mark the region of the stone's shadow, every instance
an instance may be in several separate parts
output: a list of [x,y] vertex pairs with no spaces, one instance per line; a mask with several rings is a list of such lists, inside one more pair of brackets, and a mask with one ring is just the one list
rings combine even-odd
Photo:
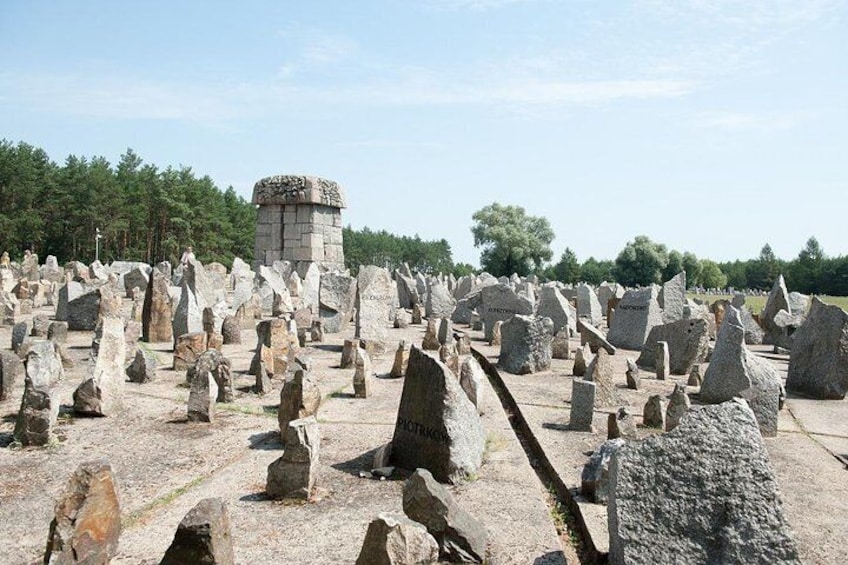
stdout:
[[[363,453],[355,458],[331,465],[332,468],[349,474],[358,478],[360,472],[371,472],[374,456],[382,445]],[[391,477],[386,478],[385,481],[404,481],[414,472],[396,467]],[[362,478],[362,480],[381,480],[377,478],[374,479]]]
[[266,432],[253,434],[248,438],[250,443],[249,448],[253,450],[267,450],[271,451],[282,450],[284,447],[281,441],[279,432],[275,430]]
[[404,378],[402,377],[395,377],[390,375],[392,374],[388,373],[384,373],[386,374],[379,374],[375,375],[375,378],[379,380],[398,380]]
[[248,494],[244,495],[239,498],[240,501],[249,502],[259,502],[264,501],[271,500],[264,491]]
[[17,415],[13,413],[9,413],[11,414],[7,414],[2,417],[2,422],[5,423],[15,423],[17,420]]
[[181,416],[183,417],[179,417],[171,419],[166,421],[167,424],[188,424],[189,422],[188,417],[186,416]]
[[564,554],[561,550],[559,551],[555,551],[549,552],[537,558],[533,561],[533,565],[566,565],[567,562]]
[[14,442],[13,432],[2,432],[0,435],[0,448],[6,448]]
[[332,398],[341,398],[352,399],[356,397],[354,393],[339,391],[335,391],[327,395],[327,397]]
[[340,353],[344,350],[342,345],[325,344],[315,344],[311,346],[313,347],[324,351]]
[[545,429],[560,431],[572,431],[568,424],[562,423],[554,423],[546,422],[541,425]]

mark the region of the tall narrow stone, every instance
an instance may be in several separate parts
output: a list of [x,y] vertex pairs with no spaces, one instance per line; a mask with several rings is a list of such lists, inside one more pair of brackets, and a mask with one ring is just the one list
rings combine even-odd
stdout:
[[578,431],[593,432],[593,419],[596,388],[596,383],[575,378],[572,382],[572,391],[570,411],[569,430]]
[[317,422],[313,416],[303,419],[290,421],[286,430],[285,451],[281,457],[269,465],[266,484],[266,493],[272,498],[293,498],[308,499],[315,484],[318,463],[320,443],[320,432]]
[[160,564],[161,565],[185,565],[191,563],[217,565],[231,565],[235,563],[230,522],[226,504],[221,498],[208,498],[200,501],[180,522],[174,538]]
[[361,268],[357,278],[356,311],[356,330],[355,337],[365,341],[373,343],[375,353],[379,354],[385,351],[388,332],[388,323],[394,308],[393,304],[396,297],[396,288],[386,270],[375,266],[366,266]]
[[74,393],[74,412],[81,414],[100,416],[113,416],[123,408],[123,392],[125,377],[124,365],[126,354],[126,347],[123,322],[119,317],[107,317],[102,320],[102,334],[92,377],[82,382]]

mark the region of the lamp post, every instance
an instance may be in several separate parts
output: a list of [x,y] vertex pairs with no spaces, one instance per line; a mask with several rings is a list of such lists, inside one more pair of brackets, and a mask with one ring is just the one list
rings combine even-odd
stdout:
[[96,253],[95,260],[99,262],[99,246],[102,236],[100,232],[99,228],[96,228],[96,234],[95,238],[96,244]]

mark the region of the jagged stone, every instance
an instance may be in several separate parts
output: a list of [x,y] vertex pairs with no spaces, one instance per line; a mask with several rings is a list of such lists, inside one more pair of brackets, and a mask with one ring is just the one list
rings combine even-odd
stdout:
[[501,347],[498,364],[502,368],[508,372],[515,374],[526,374],[548,370],[551,363],[551,343],[553,336],[553,324],[549,318],[541,318],[533,316],[515,315],[501,326]]
[[209,423],[213,421],[215,417],[215,406],[218,395],[218,387],[214,377],[210,372],[205,372],[194,377],[191,383],[190,392],[188,402],[188,421],[193,422],[202,422]]
[[126,346],[123,323],[120,318],[112,317],[107,317],[102,320],[102,334],[92,377],[85,380],[78,386],[73,395],[75,413],[97,416],[112,416],[123,409],[123,392],[125,377],[124,365],[126,357]]
[[620,407],[615,414],[608,414],[608,435],[607,439],[611,439],[622,438],[628,440],[638,439],[637,428],[635,420],[626,407]]
[[484,526],[475,518],[456,503],[449,491],[435,480],[430,472],[425,469],[417,469],[403,485],[403,511],[409,518],[424,525],[439,545],[441,558],[450,562],[482,563],[486,556],[486,548],[488,541],[488,535]]
[[627,349],[641,349],[653,327],[662,324],[662,311],[658,302],[658,287],[653,286],[637,290],[627,290],[615,309],[615,316],[609,327],[607,338],[612,345]]
[[290,422],[303,419],[317,415],[322,399],[320,390],[316,383],[310,378],[307,370],[299,367],[291,378],[287,380],[280,394],[280,404],[278,410],[278,419],[281,441],[286,442],[286,435]]
[[585,380],[593,381],[596,385],[595,398],[595,405],[601,407],[608,407],[617,405],[619,402],[614,382],[614,370],[610,356],[604,349],[600,349],[597,354],[588,366],[586,370]]
[[285,450],[282,456],[268,466],[266,489],[268,496],[275,499],[288,498],[308,499],[314,486],[316,479],[320,445],[320,433],[317,421],[313,416],[301,419],[290,421],[286,429],[285,440]]
[[109,563],[117,554],[119,538],[122,527],[118,492],[111,466],[105,459],[81,463],[69,480],[55,507],[54,517],[50,525],[44,563],[57,564],[84,564]]
[[782,511],[778,485],[752,413],[743,402],[733,401],[716,406],[707,406],[690,414],[675,430],[637,442],[628,442],[616,451],[610,466],[610,496],[608,514],[610,541],[609,562],[614,565],[629,563],[672,563],[684,561],[694,563],[800,563],[796,546]]
[[235,563],[230,522],[226,504],[221,498],[208,498],[200,501],[180,522],[174,538],[159,565],[184,565],[191,564],[231,565]]
[[665,431],[666,423],[666,417],[667,403],[660,394],[656,394],[649,397],[643,409],[643,425],[647,427],[658,428]]
[[359,398],[368,398],[373,372],[372,363],[369,354],[363,349],[359,348],[356,353],[355,370],[353,378],[354,397]]
[[460,385],[465,392],[469,399],[479,410],[482,393],[483,382],[486,380],[486,375],[479,363],[473,356],[466,356],[462,362],[460,369]]
[[676,428],[680,422],[690,411],[691,403],[683,385],[677,383],[670,397],[666,411],[665,431],[670,431]]
[[794,334],[794,341],[790,356],[788,375],[786,386],[789,390],[793,390],[818,399],[844,399],[848,388],[848,313],[837,306],[824,304],[817,297],[813,297],[810,311],[805,322]]
[[599,446],[592,454],[588,463],[584,465],[581,476],[581,494],[592,502],[600,504],[607,504],[609,496],[609,467],[612,456],[619,448],[625,444],[625,440],[620,438],[608,440]]
[[403,565],[435,563],[438,559],[439,547],[435,539],[429,534],[424,526],[415,522],[400,514],[382,513],[370,523],[355,565]]

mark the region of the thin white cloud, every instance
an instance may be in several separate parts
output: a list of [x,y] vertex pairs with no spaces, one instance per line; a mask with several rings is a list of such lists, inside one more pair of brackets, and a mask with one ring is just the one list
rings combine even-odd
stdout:
[[791,129],[818,116],[818,112],[802,110],[779,113],[753,113],[725,111],[700,113],[692,121],[692,125],[699,128],[717,130],[728,132],[751,132],[768,133]]
[[483,11],[500,8],[508,5],[542,1],[544,0],[425,0],[424,4],[432,8],[450,11],[470,10],[477,11]]

